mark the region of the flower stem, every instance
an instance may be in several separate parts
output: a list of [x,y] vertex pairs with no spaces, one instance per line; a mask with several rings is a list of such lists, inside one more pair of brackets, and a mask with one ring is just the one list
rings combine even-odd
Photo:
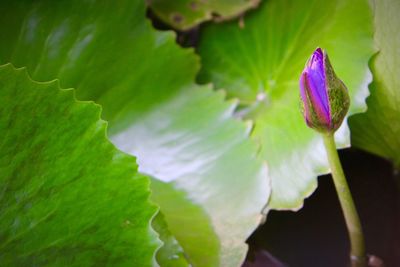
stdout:
[[366,267],[366,258],[364,240],[362,229],[359,217],[346,180],[340,161],[334,139],[334,133],[329,134],[323,134],[324,145],[326,149],[334,183],[345,219],[351,245],[351,252],[350,258],[352,267]]

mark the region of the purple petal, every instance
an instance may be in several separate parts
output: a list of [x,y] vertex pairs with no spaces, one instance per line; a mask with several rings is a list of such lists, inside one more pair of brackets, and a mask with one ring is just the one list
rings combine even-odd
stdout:
[[307,82],[309,91],[309,95],[317,113],[320,117],[326,119],[326,121],[330,121],[330,112],[329,101],[328,97],[326,80],[324,68],[324,55],[323,51],[318,47],[314,52],[307,64],[305,71],[303,71],[307,73]]
[[324,102],[319,93],[319,89],[315,87],[315,85],[310,77],[308,72],[304,72],[304,86],[306,95],[308,96],[311,102],[312,107],[320,121],[320,123],[323,123],[329,126],[331,125],[331,122],[329,112],[329,106],[327,102]]
[[305,89],[306,85],[305,80],[306,72],[303,72],[301,76],[300,75],[300,80],[299,84],[300,88],[300,93],[301,99],[304,105],[304,114],[306,121],[309,126],[311,118],[310,115],[310,109],[308,103],[306,88]]

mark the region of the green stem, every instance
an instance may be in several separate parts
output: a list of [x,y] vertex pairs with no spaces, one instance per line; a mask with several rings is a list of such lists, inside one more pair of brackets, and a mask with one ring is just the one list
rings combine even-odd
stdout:
[[323,135],[324,144],[326,149],[334,183],[338,196],[345,219],[351,244],[351,267],[366,267],[366,258],[364,240],[362,229],[359,217],[348,186],[340,161],[334,139],[334,133]]

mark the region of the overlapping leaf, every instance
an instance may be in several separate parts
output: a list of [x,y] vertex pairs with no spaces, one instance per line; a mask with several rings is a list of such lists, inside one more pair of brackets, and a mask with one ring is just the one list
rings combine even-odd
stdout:
[[258,6],[260,0],[182,0],[178,1],[160,0],[149,0],[149,5],[154,12],[165,22],[177,29],[182,30],[187,30],[202,22],[209,20],[215,17],[219,20],[228,19],[238,16],[247,10]]
[[160,240],[163,242],[163,246],[158,250],[156,256],[158,264],[159,262],[164,267],[189,267],[190,265],[186,259],[185,254],[182,248],[179,243],[176,239],[172,234],[168,228],[168,226],[162,213],[158,213],[152,222],[152,227],[156,230],[159,235]]
[[[245,239],[260,222],[260,211],[267,201],[269,190],[264,164],[256,157],[256,147],[248,139],[250,126],[231,118],[236,102],[224,102],[224,94],[214,92],[210,88],[197,86],[192,82],[198,69],[198,61],[192,51],[179,48],[174,42],[173,34],[154,31],[144,17],[145,9],[143,1],[121,1],[116,5],[100,1],[85,2],[79,1],[66,2],[60,1],[10,2],[2,5],[3,15],[0,30],[0,61],[11,61],[18,66],[26,66],[36,79],[43,80],[58,77],[63,87],[76,87],[79,99],[95,100],[103,106],[103,115],[110,123],[110,136],[118,147],[137,156],[141,171],[151,175],[162,182],[153,188],[154,200],[163,199],[159,203],[170,230],[184,250],[192,266],[235,266],[240,264],[246,253]],[[196,222],[183,226],[181,222],[190,221],[190,218],[197,218]],[[207,240],[207,246],[197,243],[196,240]],[[163,193],[172,190],[171,198]]]
[[100,107],[92,103],[77,102],[74,98],[72,90],[60,90],[56,81],[43,83],[32,82],[24,69],[16,69],[9,64],[0,66],[0,134],[2,138],[0,148],[0,266],[153,266],[155,251],[160,244],[156,234],[151,228],[149,222],[157,211],[157,207],[149,202],[149,179],[137,173],[137,166],[133,157],[124,154],[116,149],[106,137],[106,123],[100,120]]
[[352,144],[373,153],[392,160],[397,167],[400,168],[400,80],[400,31],[398,25],[400,25],[400,2],[398,1],[384,0],[386,1],[375,1],[375,17],[374,22],[375,28],[374,41],[379,52],[374,58],[371,63],[374,82],[370,85],[371,95],[367,100],[368,109],[366,113],[361,114],[354,116],[350,119],[350,124],[352,136]]
[[[256,124],[252,136],[261,146],[261,155],[269,164],[272,183],[272,192],[270,207],[277,209],[295,209],[301,206],[304,198],[313,192],[316,186],[316,175],[328,172],[328,166],[321,139],[318,135],[306,127],[299,110],[298,79],[306,61],[317,46],[327,49],[336,72],[349,88],[352,103],[350,109],[350,114],[364,110],[364,99],[367,94],[366,85],[370,79],[367,63],[372,53],[371,11],[367,1],[363,0],[312,1],[273,0],[263,2],[259,9],[245,16],[244,29],[239,28],[236,23],[227,23],[223,25],[209,25],[202,33],[199,51],[202,58],[203,68],[199,77],[199,81],[213,81],[218,88],[227,88],[229,96],[239,97],[244,108],[238,115],[254,119]],[[349,145],[348,127],[345,123],[336,135],[338,146],[343,147]]]

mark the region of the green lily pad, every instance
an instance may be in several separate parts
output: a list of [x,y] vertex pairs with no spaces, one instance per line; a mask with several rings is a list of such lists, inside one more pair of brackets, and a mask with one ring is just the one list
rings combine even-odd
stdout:
[[91,102],[79,102],[75,100],[72,90],[60,90],[57,81],[38,83],[31,80],[24,69],[16,69],[11,64],[0,66],[0,133],[2,137],[0,148],[0,261],[2,266],[154,266],[154,252],[160,245],[157,235],[150,226],[150,221],[157,211],[157,207],[149,202],[149,178],[138,174],[135,159],[117,150],[106,137],[106,123],[100,120],[100,107]]
[[[349,115],[365,110],[364,99],[368,93],[365,86],[371,78],[367,63],[372,53],[372,25],[371,10],[366,0],[309,1],[284,1],[272,0],[263,2],[260,8],[246,16],[244,22],[245,27],[241,28],[235,23],[227,23],[223,25],[209,25],[202,31],[200,44],[198,50],[202,59],[203,67],[198,78],[201,82],[213,82],[217,88],[226,88],[230,97],[240,98],[242,108],[237,115],[255,120],[255,128],[251,135],[261,148],[260,154],[269,165],[269,171],[272,181],[272,194],[268,208],[279,209],[297,209],[301,207],[304,199],[314,191],[317,185],[316,176],[328,172],[328,165],[321,138],[317,133],[307,128],[300,112],[298,80],[305,63],[316,47],[320,46],[327,50],[337,74],[346,84],[350,92],[352,102]],[[346,121],[336,135],[336,140],[339,147],[349,146],[349,132]]]
[[350,125],[352,137],[351,140],[353,145],[361,148],[378,155],[392,160],[397,168],[400,168],[400,85],[400,32],[398,26],[400,23],[400,18],[398,15],[400,11],[400,1],[383,0],[385,1],[375,1],[374,10],[375,18],[374,22],[375,28],[374,41],[376,46],[379,51],[371,62],[371,66],[374,81],[370,86],[371,95],[367,100],[368,109],[366,113],[356,115],[350,118]]
[[[9,61],[18,66],[26,66],[36,80],[46,80],[57,77],[63,87],[76,87],[78,99],[94,100],[103,106],[103,117],[109,121],[109,136],[118,147],[137,156],[140,171],[164,182],[154,192],[154,199],[162,198],[159,204],[169,230],[184,250],[190,264],[194,266],[239,266],[245,257],[247,246],[244,241],[258,225],[262,217],[260,213],[268,199],[270,190],[265,164],[257,157],[257,147],[249,139],[250,125],[235,119],[233,113],[237,103],[224,101],[224,93],[214,91],[208,86],[196,86],[193,81],[199,67],[199,60],[191,50],[181,48],[174,42],[175,36],[170,32],[156,32],[145,18],[145,6],[142,0],[119,2],[118,7],[111,3],[75,1],[74,2],[48,1],[11,2],[2,6],[4,15],[0,19],[0,38],[5,41],[0,43],[0,61],[5,62]],[[182,217],[197,217],[200,224],[191,224],[184,227],[178,227]],[[170,197],[161,195],[172,188],[178,192]],[[213,246],[205,247],[195,241],[206,240]],[[196,208],[180,209],[179,206]],[[164,266],[170,263],[159,262]]]
[[149,0],[149,5],[156,15],[166,23],[179,30],[188,30],[203,22],[214,18],[220,21],[234,18],[241,15],[246,11],[257,7],[261,0],[181,0],[177,1],[161,0]]

